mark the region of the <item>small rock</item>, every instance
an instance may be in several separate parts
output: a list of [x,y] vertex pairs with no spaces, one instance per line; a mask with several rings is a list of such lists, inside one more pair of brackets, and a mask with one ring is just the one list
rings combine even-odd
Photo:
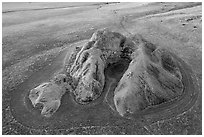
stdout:
[[185,20],[188,22],[190,21],[193,20],[193,18],[189,18]]
[[54,77],[52,81],[44,83],[43,83],[30,91],[29,98],[31,101],[33,106],[36,107],[37,107],[38,104],[41,104],[43,108],[42,109],[41,114],[46,117],[51,117],[58,109],[61,103],[61,98],[70,87],[71,90],[71,88],[67,82],[67,79],[65,74],[58,74],[58,75]]

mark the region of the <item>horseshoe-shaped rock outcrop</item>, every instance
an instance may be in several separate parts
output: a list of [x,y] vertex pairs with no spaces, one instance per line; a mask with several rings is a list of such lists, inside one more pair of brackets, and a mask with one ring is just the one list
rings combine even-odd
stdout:
[[[112,89],[106,93],[105,98],[107,103],[111,106],[112,110],[117,112],[120,116],[133,115],[147,110],[152,107],[156,107],[175,100],[185,94],[185,99],[180,103],[187,102],[189,91],[184,94],[185,85],[182,81],[183,77],[181,70],[181,64],[172,55],[169,51],[156,46],[144,40],[139,38],[135,41],[131,40],[131,38],[127,38],[119,33],[113,32],[106,30],[99,30],[93,34],[88,42],[80,47],[76,47],[76,49],[65,64],[64,72],[65,74],[60,74],[53,78],[50,82],[44,83],[35,88],[30,91],[29,97],[34,107],[38,104],[42,104],[42,109],[41,113],[43,116],[50,117],[56,112],[60,105],[61,98],[67,91],[71,91],[71,94],[75,102],[81,105],[86,105],[95,101],[101,96],[107,86],[108,85],[113,85],[106,82],[109,77],[115,81],[114,86],[106,89]],[[121,65],[120,69],[114,68]],[[110,72],[114,70],[114,74]],[[194,85],[192,85],[192,89],[194,89]],[[109,92],[113,94],[106,94]],[[191,78],[188,82],[190,83]],[[191,102],[195,100],[194,98]]]

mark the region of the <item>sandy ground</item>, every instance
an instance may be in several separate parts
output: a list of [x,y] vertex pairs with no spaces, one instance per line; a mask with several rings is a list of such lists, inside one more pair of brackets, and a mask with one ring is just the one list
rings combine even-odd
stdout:
[[[3,134],[202,134],[202,98],[201,94],[202,68],[202,3],[59,3],[55,4],[51,3],[3,3],[2,18],[2,69],[3,99],[2,97],[3,125],[2,130]],[[65,56],[71,52],[73,47],[84,43],[89,39],[94,31],[105,27],[111,29],[109,30],[120,32],[126,36],[130,36],[139,34],[154,44],[167,48],[177,55],[191,67],[198,80],[199,97],[193,107],[189,110],[177,116],[156,122],[149,125],[127,121],[122,119],[112,124],[111,123],[116,116],[111,112],[104,112],[104,116],[97,115],[95,120],[89,121],[87,125],[82,125],[83,117],[72,127],[65,124],[54,122],[53,126],[48,126],[50,121],[39,117],[32,119],[38,112],[29,116],[28,115],[25,96],[28,91],[40,83],[49,79],[62,68]],[[77,106],[74,113],[68,113],[67,119],[74,114],[77,115]],[[85,117],[89,120],[92,115],[88,112]],[[103,116],[106,120],[101,125],[100,122]],[[39,126],[39,121],[43,121],[45,125]],[[56,130],[48,130],[53,127]],[[63,112],[63,110],[58,111]]]

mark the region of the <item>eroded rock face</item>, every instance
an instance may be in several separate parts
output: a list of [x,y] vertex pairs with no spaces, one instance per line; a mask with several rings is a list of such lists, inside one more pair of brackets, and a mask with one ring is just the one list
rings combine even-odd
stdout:
[[140,46],[138,50],[134,52],[133,58],[127,70],[124,74],[114,92],[114,103],[117,110],[121,116],[125,116],[127,114],[132,114],[137,113],[145,109],[149,106],[157,105],[174,99],[182,94],[183,90],[183,85],[181,81],[182,77],[177,64],[176,63],[170,53],[165,50],[160,49],[156,47],[156,46],[144,41],[144,43]]
[[44,83],[43,83],[30,91],[29,98],[31,101],[33,106],[35,107],[39,104],[43,106],[41,113],[43,116],[48,117],[52,116],[57,110],[59,107],[61,103],[61,98],[65,93],[66,91],[70,89],[70,86],[68,85],[66,75],[62,74],[58,74],[60,75],[55,76],[52,81]]
[[77,82],[77,86],[74,92],[75,98],[76,96],[76,101],[81,104],[86,104],[98,98],[101,94],[102,93],[105,81],[104,70],[106,66],[108,63],[117,61],[117,60],[121,54],[123,47],[122,47],[125,41],[125,37],[118,33],[105,30],[100,30],[96,32],[95,32],[90,40],[87,44],[83,46],[81,50],[77,55],[76,59],[71,68],[71,75]]
[[[79,81],[77,87],[74,92],[76,97],[76,100],[81,103],[84,103],[89,102],[95,99],[99,96],[102,91],[104,84],[104,73],[103,75],[104,67],[104,63],[100,57],[100,56],[97,55],[101,55],[101,51],[97,49],[90,49],[90,50],[83,52],[82,55],[79,60],[79,66],[80,68],[75,71],[72,75],[77,80]],[[89,58],[88,56],[87,60],[83,61],[85,54],[88,54]]]

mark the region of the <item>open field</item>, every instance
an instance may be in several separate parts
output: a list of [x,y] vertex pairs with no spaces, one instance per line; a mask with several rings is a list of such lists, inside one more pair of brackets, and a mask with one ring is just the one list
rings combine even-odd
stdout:
[[[202,134],[202,64],[202,7],[201,3],[2,3],[2,83],[3,87],[2,92],[2,119],[3,125],[2,130],[3,134]],[[200,92],[196,103],[187,111],[179,115],[146,125],[139,122],[129,121],[122,118],[118,118],[110,109],[107,113],[104,105],[101,109],[101,114],[92,108],[85,110],[81,108],[87,115],[81,115],[77,113],[79,108],[73,108],[73,113],[67,111],[70,109],[68,104],[73,102],[65,100],[70,99],[68,95],[63,96],[62,106],[67,110],[60,109],[58,114],[63,113],[58,118],[54,117],[51,121],[40,117],[37,111],[32,115],[27,109],[27,103],[26,96],[29,90],[43,82],[48,80],[63,67],[63,59],[71,54],[72,49],[76,46],[84,44],[92,35],[97,30],[102,28],[107,28],[112,31],[117,31],[128,37],[138,34],[156,45],[167,48],[183,60],[192,70],[196,77],[197,83],[197,88]],[[77,115],[76,121],[75,125],[70,124],[70,116],[74,119],[73,115]],[[84,124],[87,119],[91,121]],[[89,114],[90,112],[95,114]]]

